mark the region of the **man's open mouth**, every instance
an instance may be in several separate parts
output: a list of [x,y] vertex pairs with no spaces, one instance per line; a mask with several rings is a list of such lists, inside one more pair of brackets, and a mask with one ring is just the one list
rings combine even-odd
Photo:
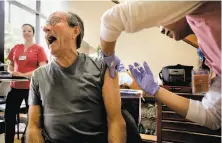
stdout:
[[48,39],[49,44],[51,44],[58,39],[55,38],[57,37],[51,36],[49,36]]

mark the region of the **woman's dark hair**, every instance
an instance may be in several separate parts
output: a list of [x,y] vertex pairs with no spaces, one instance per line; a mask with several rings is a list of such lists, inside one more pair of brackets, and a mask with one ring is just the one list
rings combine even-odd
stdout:
[[22,28],[25,26],[30,26],[32,28],[33,34],[35,34],[35,30],[33,26],[30,24],[24,24],[23,23]]
[[200,66],[202,69],[206,69],[206,70],[210,71],[210,69],[205,63],[206,59],[204,57],[203,60]]

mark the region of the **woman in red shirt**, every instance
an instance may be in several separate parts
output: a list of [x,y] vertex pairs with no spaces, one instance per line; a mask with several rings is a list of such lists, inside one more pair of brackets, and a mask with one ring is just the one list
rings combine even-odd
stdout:
[[[33,26],[29,24],[24,24],[22,27],[23,32],[24,44],[18,44],[13,47],[10,52],[8,56],[9,61],[10,59],[10,64],[8,68],[8,71],[14,76],[19,76],[29,78],[31,78],[32,74],[33,71],[40,66],[44,66],[47,62],[47,58],[43,48],[33,42],[33,39],[35,31]],[[5,143],[13,143],[14,141],[15,129],[16,117],[16,113],[18,113],[22,102],[24,98],[25,100],[27,109],[28,107],[28,101],[27,103],[28,98],[30,82],[29,81],[25,81],[23,82],[11,82],[10,87],[11,85],[11,89],[8,93],[6,101],[5,120]]]

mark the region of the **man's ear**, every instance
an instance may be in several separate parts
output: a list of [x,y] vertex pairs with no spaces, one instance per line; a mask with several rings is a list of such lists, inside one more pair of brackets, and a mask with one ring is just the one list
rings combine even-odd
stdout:
[[75,37],[77,37],[80,33],[80,27],[79,26],[75,26],[73,29]]

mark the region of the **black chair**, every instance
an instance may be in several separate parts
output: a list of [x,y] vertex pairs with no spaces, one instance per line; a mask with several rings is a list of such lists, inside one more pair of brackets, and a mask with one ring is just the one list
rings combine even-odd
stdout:
[[127,143],[142,143],[142,140],[138,130],[137,125],[134,119],[130,113],[126,110],[122,110],[122,114],[124,119],[126,123],[127,137]]
[[[142,143],[142,140],[138,130],[137,125],[134,119],[130,113],[126,110],[122,110],[122,114],[126,124],[127,138],[127,143]],[[23,141],[20,143],[25,143],[25,133],[26,129],[25,129],[24,133],[21,140]]]
[[[4,115],[2,115],[0,119],[0,134],[4,133],[5,131],[5,126]],[[5,98],[3,97],[5,96],[1,96],[0,99],[0,112],[1,110],[1,105],[4,105],[6,102]]]
[[[6,112],[5,111],[6,105],[6,101],[5,97],[0,97],[0,111]],[[17,130],[17,139],[19,139],[19,135],[20,133],[19,129],[20,117],[20,113],[19,111],[16,115]],[[1,119],[0,121],[0,126],[2,127],[6,126],[5,125],[5,122],[1,122]],[[5,128],[1,128],[0,131],[0,133],[4,133],[5,132]],[[26,105],[25,107],[23,106],[21,106],[20,109],[20,110],[26,108]],[[4,124],[4,126],[1,125],[1,123]],[[4,120],[4,117],[3,118]]]

